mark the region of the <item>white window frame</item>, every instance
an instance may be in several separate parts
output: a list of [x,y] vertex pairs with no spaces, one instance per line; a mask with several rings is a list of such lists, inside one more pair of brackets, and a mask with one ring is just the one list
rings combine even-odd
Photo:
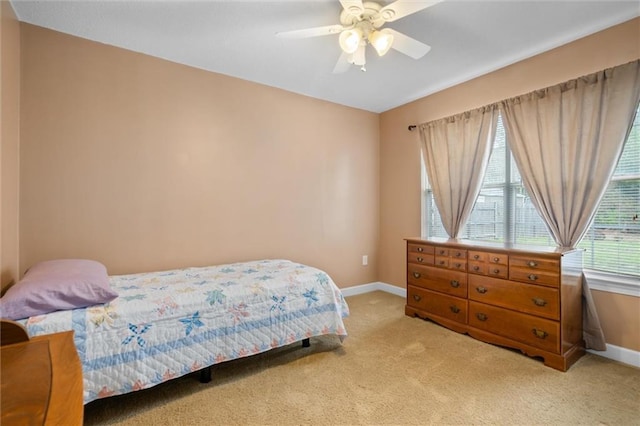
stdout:
[[631,296],[640,297],[640,280],[634,277],[625,275],[610,273],[596,270],[586,269],[583,271],[588,281],[590,289]]

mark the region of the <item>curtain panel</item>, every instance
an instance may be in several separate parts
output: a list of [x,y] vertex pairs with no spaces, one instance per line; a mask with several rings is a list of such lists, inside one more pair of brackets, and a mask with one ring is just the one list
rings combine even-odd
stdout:
[[[575,247],[587,231],[615,169],[630,131],[640,98],[640,59],[633,62],[608,69],[554,86],[500,102],[507,139],[527,191],[557,244],[564,247]],[[586,347],[605,351],[606,345],[586,279],[583,275],[585,309],[583,329]]]
[[480,189],[489,158],[497,121],[498,109],[496,104],[446,118],[418,125],[421,141],[423,158],[436,205],[440,214],[444,228],[450,237],[457,238],[460,231],[468,219]]

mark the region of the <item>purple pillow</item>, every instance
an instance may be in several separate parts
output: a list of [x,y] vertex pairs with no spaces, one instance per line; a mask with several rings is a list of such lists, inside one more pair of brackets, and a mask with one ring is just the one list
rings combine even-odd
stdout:
[[61,310],[75,309],[111,301],[117,297],[117,293],[110,287],[106,267],[100,263],[92,260],[72,259],[61,259],[41,262],[31,267],[20,281],[8,289],[4,296],[0,299],[0,316],[14,320]]

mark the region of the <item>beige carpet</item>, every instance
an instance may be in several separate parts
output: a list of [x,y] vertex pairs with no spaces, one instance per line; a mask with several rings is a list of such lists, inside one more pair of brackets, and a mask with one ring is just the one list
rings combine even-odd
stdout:
[[197,375],[183,377],[148,390],[92,402],[85,409],[85,424],[168,425],[444,425],[450,424],[529,425],[640,425],[640,370],[589,353],[564,374],[517,352],[483,343],[426,321],[404,316],[404,299],[381,291],[347,298],[352,314],[346,321],[349,336],[342,345],[334,336],[312,339],[312,348],[303,349],[298,344],[252,357],[219,365],[214,368],[212,383],[200,384]]

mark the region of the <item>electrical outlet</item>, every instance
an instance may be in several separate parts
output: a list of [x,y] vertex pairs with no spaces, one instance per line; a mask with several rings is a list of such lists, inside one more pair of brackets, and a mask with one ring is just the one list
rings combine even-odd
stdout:
[[362,258],[362,264],[363,266],[367,266],[368,264],[368,257],[367,255],[363,255]]

